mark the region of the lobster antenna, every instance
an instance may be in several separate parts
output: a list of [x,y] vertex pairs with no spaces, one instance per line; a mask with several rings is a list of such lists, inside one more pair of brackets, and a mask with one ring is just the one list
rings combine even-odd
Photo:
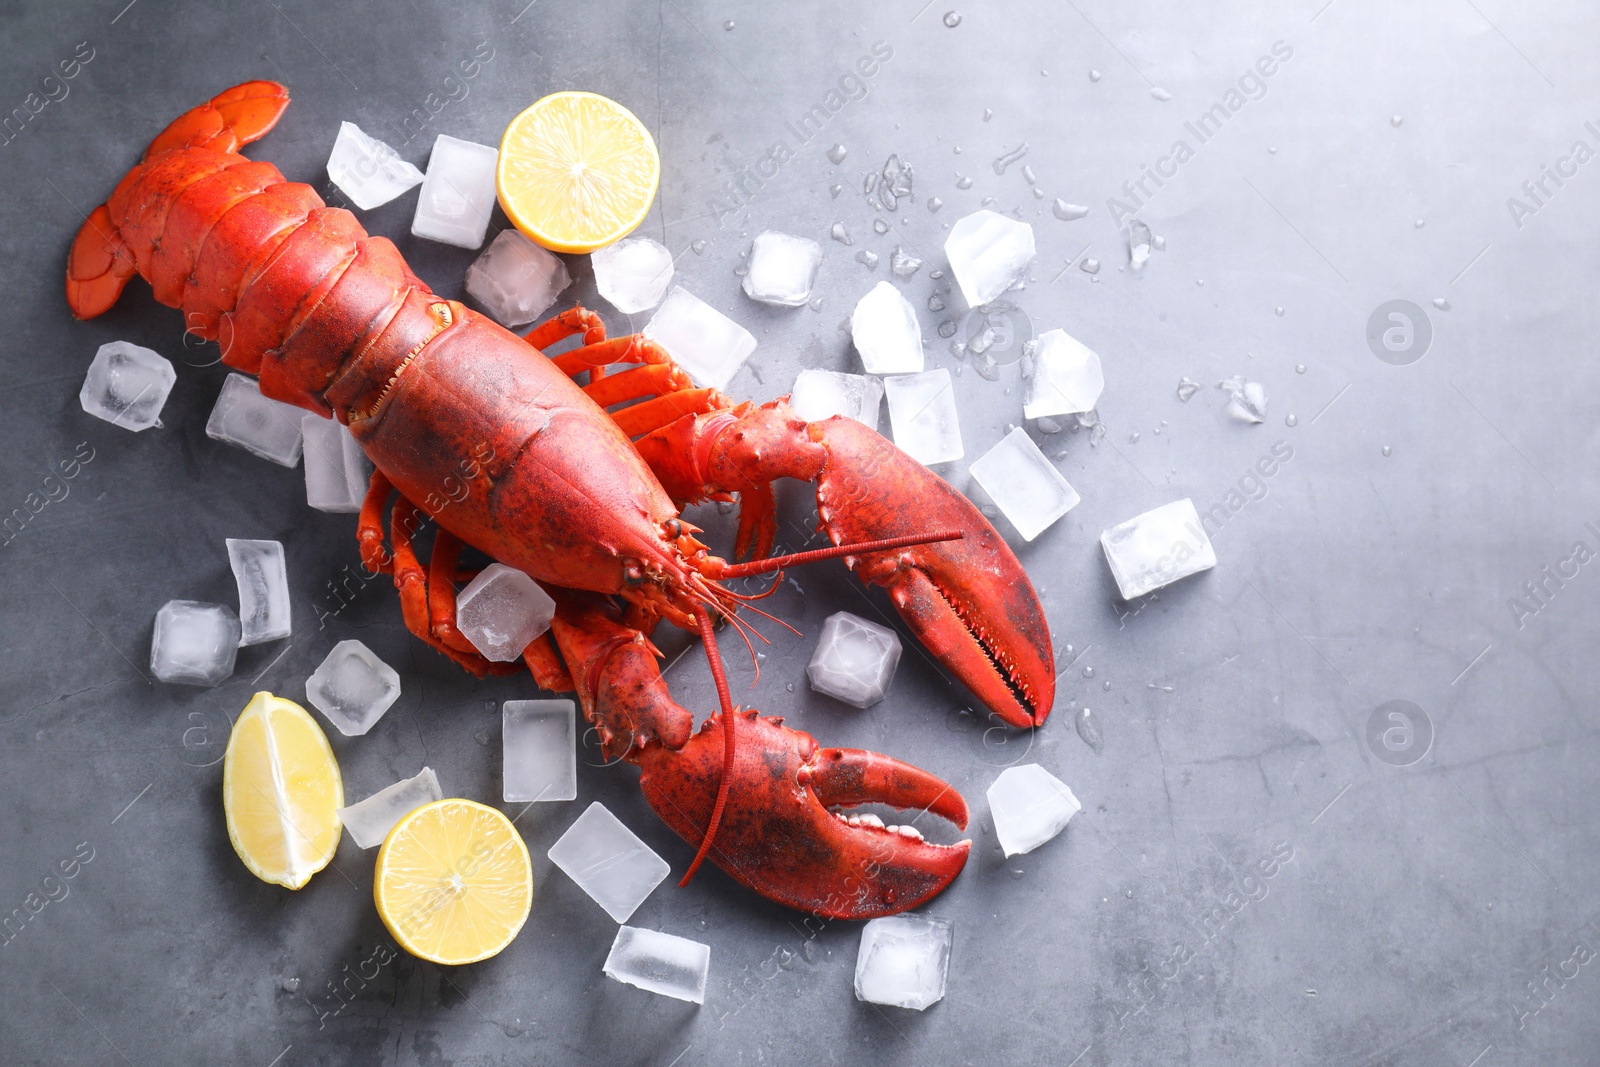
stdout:
[[718,576],[719,579],[740,578],[770,573],[788,567],[854,554],[861,554],[962,539],[964,535],[963,531],[956,530],[843,544],[742,563],[727,564]]
[[735,723],[737,719],[717,646],[711,617],[703,605],[695,604],[694,612],[716,688],[721,710],[720,720],[724,735],[724,760],[715,802],[706,830],[695,856],[679,884],[682,888],[688,885],[708,853],[720,824],[731,784],[735,753]]

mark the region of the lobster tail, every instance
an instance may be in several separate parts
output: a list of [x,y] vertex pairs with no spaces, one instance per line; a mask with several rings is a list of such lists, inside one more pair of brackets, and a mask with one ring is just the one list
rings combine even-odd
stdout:
[[[124,178],[117,191],[125,200],[144,176],[151,162],[174,149],[201,148],[228,154],[268,133],[290,103],[286,87],[271,81],[250,81],[227,90],[176,119],[148,147],[141,162]],[[95,317],[109,310],[138,269],[139,259],[123,236],[107,205],[99,206],[87,217],[69,252],[66,286],[67,301],[74,316],[80,320]]]

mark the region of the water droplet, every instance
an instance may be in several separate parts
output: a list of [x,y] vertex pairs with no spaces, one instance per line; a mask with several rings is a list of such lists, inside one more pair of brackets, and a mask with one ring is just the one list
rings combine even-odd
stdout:
[[809,939],[802,943],[800,953],[801,957],[808,963],[812,964],[816,963],[820,956],[821,952],[814,939]]
[[927,208],[930,212],[937,212],[942,206],[942,200],[937,197],[932,197],[927,202]]
[[1281,317],[1285,314],[1285,310],[1282,306],[1278,306],[1274,308],[1274,312],[1276,316]]
[[812,311],[820,312],[823,306],[824,298],[819,295],[808,301],[808,305]]
[[1269,154],[1277,154],[1278,150],[1276,146],[1269,146],[1268,149]]
[[956,28],[961,24],[962,16],[956,11],[952,10],[945,13],[942,20],[944,25],[949,28]]
[[[523,1036],[527,1033],[527,1029],[520,1018],[514,1018],[503,1025],[502,1030],[507,1038],[515,1038]],[[731,28],[731,22],[727,25]]]
[[964,190],[969,189],[973,186],[973,180],[968,176],[957,174],[956,188]]
[[786,683],[786,691],[792,693],[795,691],[795,687],[793,683]]
[[1414,226],[1415,228],[1420,229],[1425,226],[1425,220],[1421,218],[1415,219]]
[[1138,431],[1130,432],[1129,441],[1131,443],[1137,443],[1140,439],[1140,435]]
[[1008,167],[1025,156],[1029,149],[1029,145],[1024,141],[1017,148],[1007,151],[995,159],[992,164],[996,175],[1003,175]]
[[869,270],[875,270],[880,258],[876,253],[869,250],[864,249],[857,252],[856,257],[857,261],[867,266]]
[[850,245],[853,243],[843,223],[841,222],[835,222],[830,229],[830,236],[836,241],[845,245]]
[[1025,181],[1030,184],[1036,184],[1036,176],[1030,165],[1025,164],[1022,168],[1020,172]]
[[983,120],[987,122],[991,120],[993,113],[992,109],[985,107],[983,115]]
[[1152,247],[1158,251],[1165,251],[1167,242],[1164,236],[1158,235],[1152,239]]
[[991,207],[997,204],[997,199],[991,196],[985,196],[980,202],[981,206],[986,207]]
[[1292,413],[1286,416],[1285,420],[1286,426],[1293,427],[1298,424],[1298,417]]
[[1403,117],[1398,114],[1392,115],[1390,120],[1391,126],[1397,128],[1401,126],[1403,122]]
[[1034,187],[1032,191],[1034,198],[1041,200],[1047,195],[1040,187]]
[[1073,656],[1075,649],[1073,645],[1069,643],[1066,645],[1061,654],[1064,657],[1069,657]]
[[696,239],[691,244],[691,249],[696,255],[704,254],[708,243],[703,239]]
[[744,264],[741,264],[734,267],[733,272],[737,276],[743,277],[748,274],[749,270],[748,266]]
[[1384,445],[1382,448],[1382,455],[1386,457],[1390,456],[1392,451],[1390,446]]
[[1162,102],[1170,101],[1172,98],[1172,93],[1159,86],[1151,88],[1150,93],[1151,97],[1156,100]]
[[830,187],[830,194],[831,198],[836,199],[841,193],[843,188],[842,185],[835,184]]
[[880,234],[888,233],[889,225],[883,219],[878,219],[874,221],[873,227],[874,231]]
[[1109,679],[1104,681],[1103,688],[1104,690],[1109,691],[1113,685]]
[[1101,72],[1095,69],[1091,69],[1088,73],[1089,80],[1092,82],[1097,82],[1101,80]]
[[1432,299],[1433,306],[1442,311],[1447,311],[1451,310],[1451,306],[1448,300],[1442,297]]
[[1078,711],[1075,720],[1075,728],[1081,739],[1098,755],[1103,749],[1104,742],[1098,719],[1087,706]]
[[1009,868],[1009,873],[1013,879],[1021,879],[1025,874],[1025,870],[1018,868]]
[[490,742],[490,732],[486,729],[477,731],[473,736],[476,742],[481,746],[487,746]]
[[734,20],[730,19],[724,22],[723,27],[725,31],[731,31],[735,28],[735,24]]
[[1125,891],[1126,898],[1130,899],[1134,896],[1132,888],[1130,889]]
[[1086,258],[1081,262],[1080,267],[1081,270],[1091,275],[1098,274],[1101,265],[1099,260],[1095,258]]
[[1094,677],[1095,671],[1093,666],[1085,666],[1082,672],[1083,677],[1088,678]]
[[938,294],[933,294],[928,299],[927,304],[929,311],[941,311],[945,309],[946,304]]
[[957,155],[962,154],[962,149],[960,145],[954,145],[953,148],[953,154]]
[[847,150],[845,146],[841,144],[835,144],[827,150],[826,155],[827,159],[832,163],[836,165],[842,163],[847,154]]
[[283,991],[290,993],[295,993],[301,988],[301,979],[298,977],[285,977],[280,982],[280,986]]
[[935,269],[930,271],[929,278],[936,281],[941,280],[946,276],[943,271],[939,269]]
[[956,322],[952,319],[945,319],[940,322],[937,328],[938,335],[945,338],[953,336],[958,328]]
[[1086,217],[1090,210],[1087,206],[1069,203],[1062,199],[1056,198],[1052,207],[1053,214],[1059,219],[1065,221],[1072,221]]
[[1296,374],[1304,374],[1307,370],[1307,366],[1302,363],[1296,365],[1295,370]]
[[1196,279],[1196,285],[1199,287],[1204,287],[1205,283],[1204,279]]

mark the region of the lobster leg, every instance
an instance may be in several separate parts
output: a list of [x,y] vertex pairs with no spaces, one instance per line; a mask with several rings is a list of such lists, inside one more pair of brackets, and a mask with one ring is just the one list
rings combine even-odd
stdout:
[[455,565],[463,544],[454,535],[437,526],[429,565],[426,571],[417,556],[412,539],[424,520],[423,512],[403,496],[396,496],[390,523],[392,550],[384,545],[380,512],[394,491],[386,477],[374,471],[358,524],[358,539],[364,566],[372,573],[391,573],[401,601],[402,615],[409,632],[478,677],[515,673],[517,665],[490,661],[479,653],[457,628],[455,612]]
[[[754,541],[763,550],[772,542],[772,517],[765,503],[777,477],[790,477],[815,482],[819,524],[836,546],[945,530],[963,532],[960,539],[846,556],[846,563],[864,581],[885,587],[898,611],[921,641],[983,702],[1014,727],[1041,725],[1054,702],[1054,661],[1042,608],[1023,568],[1004,541],[965,497],[865,425],[840,416],[812,424],[801,420],[781,401],[684,418],[637,441],[639,450],[675,501],[699,501],[716,492],[739,492],[742,500],[763,502],[755,519]],[[708,559],[707,577],[722,578],[728,565]]]
[[[644,634],[627,626],[607,599],[557,590],[558,608],[552,631],[573,676],[585,714],[595,725],[608,758],[624,757],[642,768],[641,787],[649,804],[672,829],[691,844],[704,842],[720,793],[729,798],[708,857],[737,881],[779,903],[831,918],[866,919],[912,908],[939,893],[963,869],[971,842],[947,846],[927,843],[913,829],[888,830],[869,819],[853,821],[829,809],[873,802],[929,811],[963,828],[969,814],[959,794],[936,776],[891,758],[863,750],[823,749],[807,734],[751,711],[718,712],[695,734],[692,713],[672,700],[658,671],[657,653]],[[740,739],[724,789],[725,733],[729,717],[737,717]]]

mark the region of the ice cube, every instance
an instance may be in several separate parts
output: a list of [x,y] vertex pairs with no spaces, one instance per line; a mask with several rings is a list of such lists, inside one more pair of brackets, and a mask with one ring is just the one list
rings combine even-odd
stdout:
[[1007,857],[1029,852],[1059,835],[1082,806],[1067,786],[1037,764],[1026,764],[1006,768],[986,791],[998,841]]
[[659,994],[703,1005],[710,958],[709,946],[692,940],[665,933],[623,925],[619,929],[603,968],[604,973],[615,980]]
[[307,697],[344,736],[360,736],[368,732],[399,697],[401,691],[399,675],[358,640],[351,639],[338,642],[306,682]]
[[969,307],[978,307],[994,301],[1014,283],[1035,256],[1035,241],[1031,225],[988,210],[981,210],[959,220],[952,228],[944,246],[952,270]]
[[796,416],[809,422],[820,421],[835,415],[843,415],[876,429],[884,390],[881,382],[874,377],[821,370],[808,369],[800,371],[790,395],[789,404]]
[[774,231],[766,231],[757,235],[753,243],[743,284],[746,295],[759,302],[790,307],[799,307],[808,302],[822,258],[821,246],[812,240]]
[[549,858],[569,876],[617,922],[624,923],[669,872],[670,866],[599,802],[595,800],[548,851]]
[[850,319],[852,338],[866,371],[872,374],[902,374],[921,372],[925,366],[920,327],[914,309],[896,287],[887,281],[880,281],[855,306]]
[[1131,268],[1136,273],[1140,273],[1151,256],[1153,240],[1152,233],[1148,225],[1139,219],[1132,219],[1128,225],[1127,237]]
[[353,123],[343,121],[327,163],[328,178],[361,210],[370,210],[389,202],[423,181],[423,173],[412,164],[400,158],[396,150],[384,142],[370,136]]
[[964,454],[951,378],[948,371],[943,368],[923,373],[887,378],[884,383],[895,444],[918,461],[929,465],[960,459]]
[[504,701],[503,706],[503,799],[508,802],[569,801],[576,798],[576,754],[575,707],[570,699]]
[[895,631],[844,611],[829,616],[825,622],[815,651],[806,670],[812,688],[858,708],[865,708],[882,700],[891,682],[902,651],[901,640]]
[[1016,427],[969,467],[970,473],[1023,537],[1031,541],[1079,502],[1080,496],[1021,428]]
[[425,766],[417,776],[396,782],[355,804],[337,809],[340,820],[360,848],[369,849],[381,844],[399,820],[417,808],[442,799],[442,793],[434,770]]
[[90,366],[79,395],[80,403],[84,411],[96,417],[136,432],[159,424],[159,416],[176,378],[175,370],[169,361],[154,351],[123,341],[116,341],[100,346]]
[[547,630],[554,613],[554,602],[535,581],[523,572],[497,562],[486,567],[457,596],[457,626],[461,633],[488,659],[498,662],[513,662],[520,658],[527,645]]
[[1185,577],[1215,567],[1217,559],[1191,499],[1185,498],[1144,513],[1102,533],[1101,540],[1107,561],[1124,600],[1131,600]]
[[1029,380],[1024,407],[1024,417],[1031,419],[1047,416],[1087,412],[1094,408],[1104,388],[1105,380],[1099,356],[1061,329],[1054,329],[1039,335],[1034,352],[1034,374]]
[[495,320],[508,327],[532,323],[554,303],[558,294],[569,286],[571,279],[564,262],[514,229],[505,229],[467,269],[465,280],[466,289]]
[[650,238],[629,238],[593,252],[590,257],[597,288],[601,296],[624,314],[637,314],[655,307],[661,300],[674,274],[674,263],[671,251]]
[[644,336],[661,344],[677,364],[687,371],[699,386],[724,389],[755,348],[756,340],[748,331],[679,286],[675,285],[642,332]]
[[308,412],[300,418],[308,505],[317,510],[334,513],[355,513],[360,511],[370,480],[372,464],[346,427],[338,421]]
[[245,540],[228,538],[226,547],[238,590],[242,630],[241,647],[288,637],[291,632],[291,615],[284,549],[280,542],[272,540]]
[[1220,382],[1218,387],[1229,391],[1230,397],[1227,409],[1228,414],[1239,421],[1256,424],[1264,421],[1267,409],[1267,397],[1264,387],[1259,383],[1236,377]]
[[441,134],[435,140],[411,229],[415,236],[470,249],[482,246],[496,198],[495,172],[498,153],[495,148]]
[[854,981],[855,995],[862,1001],[917,1010],[923,1010],[944,997],[953,926],[951,920],[922,914],[904,913],[869,921],[862,930]]
[[214,686],[233,674],[241,630],[237,616],[227,606],[184,600],[173,600],[166,603],[156,614],[151,648],[150,667],[155,676],[164,682],[208,686]]
[[922,259],[905,252],[902,248],[897,247],[891,257],[891,270],[897,276],[903,278],[910,278],[919,270],[922,264]]
[[227,377],[206,425],[206,432],[209,437],[241,448],[262,458],[292,468],[299,462],[302,448],[301,411],[295,407],[264,397],[254,379],[238,373],[230,373]]

